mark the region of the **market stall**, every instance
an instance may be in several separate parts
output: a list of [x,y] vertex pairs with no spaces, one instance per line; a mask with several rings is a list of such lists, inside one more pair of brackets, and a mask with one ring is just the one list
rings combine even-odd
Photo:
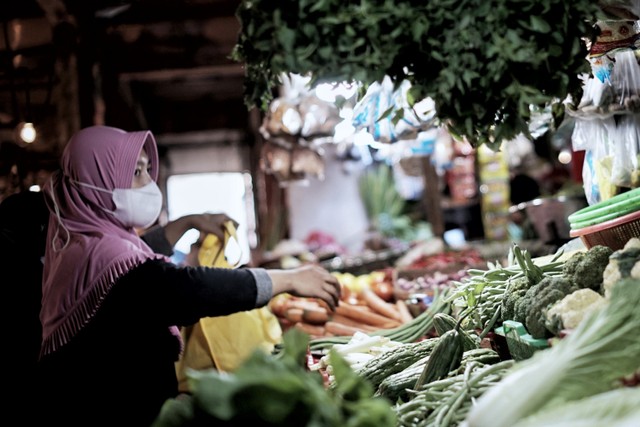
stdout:
[[[241,33],[235,57],[248,62],[248,103],[268,107],[272,100],[270,89],[279,82],[281,72],[312,74],[311,82],[360,80],[368,85],[363,98],[352,104],[351,125],[369,132],[369,154],[382,145],[387,169],[378,169],[379,178],[397,164],[406,175],[426,158],[439,178],[425,179],[422,192],[442,194],[439,179],[449,185],[450,200],[480,203],[486,238],[479,245],[444,239],[438,224],[429,236],[407,238],[404,232],[416,225],[397,207],[397,188],[374,193],[385,181],[364,181],[363,200],[372,235],[361,253],[314,257],[312,262],[322,262],[342,284],[342,300],[334,313],[315,300],[284,295],[269,304],[285,332],[283,346],[271,357],[257,354],[228,376],[215,372],[193,373],[193,399],[169,402],[157,425],[171,426],[199,419],[253,422],[263,425],[349,425],[511,427],[562,425],[570,421],[589,426],[628,426],[640,424],[640,339],[638,334],[640,293],[640,247],[635,184],[625,183],[621,195],[601,193],[574,207],[556,197],[530,206],[560,213],[560,221],[545,221],[537,236],[542,246],[528,247],[526,241],[513,242],[509,230],[508,161],[501,153],[520,135],[532,136],[531,120],[549,112],[547,124],[553,131],[563,100],[583,87],[577,75],[590,69],[579,37],[591,35],[587,18],[618,19],[640,9],[635,2],[536,2],[514,12],[508,2],[474,4],[474,11],[453,3],[430,2],[419,7],[403,3],[333,5],[327,1],[308,8],[304,3],[288,11],[254,1],[238,11],[246,32]],[[471,149],[464,153],[449,144],[452,168],[441,167],[442,139],[468,143]],[[416,100],[433,96],[432,115],[411,115]],[[635,44],[616,45],[632,63],[637,65]],[[372,43],[371,29],[385,29],[388,43]],[[422,132],[436,129],[447,134],[446,138],[427,138]],[[274,401],[253,396],[257,389],[278,396]],[[476,27],[474,15],[496,17]],[[280,383],[268,374],[257,375],[268,370],[282,374]],[[300,144],[300,128],[286,137]],[[485,249],[493,243],[503,244],[490,255]],[[594,190],[591,180],[580,190]],[[602,56],[592,48],[589,59]],[[432,213],[425,222],[440,219]],[[631,88],[625,81],[616,88]],[[212,404],[213,397],[226,404]]]
[[[196,70],[209,92],[211,77],[229,74],[236,84],[244,77],[245,101],[252,108],[251,123],[239,122],[242,133],[171,135],[175,122],[152,113],[150,127],[165,121],[159,141],[166,151],[178,145],[225,145],[227,149],[184,157],[171,155],[161,168],[188,158],[189,168],[173,168],[174,173],[213,168],[252,169],[242,191],[256,189],[247,210],[260,211],[259,232],[253,237],[249,265],[284,270],[315,263],[331,272],[341,285],[341,303],[332,311],[322,300],[281,294],[256,311],[236,313],[236,318],[206,318],[187,347],[196,360],[216,344],[223,353],[234,339],[243,347],[196,368],[185,356],[177,365],[182,395],[166,402],[153,427],[194,425],[531,427],[561,425],[628,427],[640,425],[640,202],[638,108],[640,96],[640,2],[629,0],[411,2],[273,1],[238,1],[237,18],[242,27],[231,59],[244,65]],[[97,13],[118,41],[162,37],[175,23],[148,31],[126,22],[121,7]],[[155,72],[134,72],[137,61],[121,81],[134,95],[159,77]],[[216,257],[200,261],[200,265],[233,268],[219,239],[201,246]],[[219,26],[229,27],[214,11],[197,42],[212,49]],[[180,70],[169,70],[160,93],[171,92],[178,98],[200,98],[177,84]],[[220,117],[239,116],[223,92]],[[102,108],[90,95],[82,113],[89,117]],[[189,18],[172,41],[192,33],[195,24]],[[245,127],[254,131],[242,155],[233,154],[246,138]],[[100,83],[114,90],[115,74],[105,73]],[[198,104],[197,122],[211,120]],[[66,107],[77,93],[62,91]],[[7,52],[17,65],[24,51]],[[108,114],[94,119],[112,122],[112,103]],[[210,12],[207,2],[187,2]],[[82,66],[85,73],[110,66]],[[75,119],[63,120],[69,129],[76,126]],[[253,344],[268,344],[249,352]]]
[[[251,420],[265,425],[306,424],[315,419],[323,425],[341,425],[346,422],[395,426],[543,426],[561,420],[584,420],[589,425],[633,425],[638,422],[640,340],[635,332],[640,324],[636,306],[640,301],[640,286],[634,266],[639,262],[640,239],[634,238],[620,251],[600,246],[543,259],[535,259],[514,245],[506,265],[489,263],[485,269],[468,269],[469,274],[436,294],[432,302],[414,317],[403,322],[383,299],[372,300],[371,288],[363,287],[359,294],[367,306],[344,301],[335,313],[322,312],[314,301],[290,300],[279,308],[299,317],[293,324],[314,323],[336,333],[321,336],[313,328],[292,326],[286,334],[282,350],[274,358],[259,352],[230,376],[213,372],[192,373],[193,399],[182,399],[169,403],[156,425],[180,425],[190,419],[227,420]],[[251,399],[251,392],[259,390],[278,390],[279,398]],[[265,405],[276,405],[284,398],[292,404],[268,415]],[[323,410],[301,395],[313,396],[323,402]],[[359,327],[348,328],[347,319],[359,319]],[[234,396],[245,396],[243,405],[233,404]],[[200,416],[193,408],[204,409],[207,415]],[[220,401],[227,401],[227,411],[221,410]],[[359,413],[363,406],[376,413]],[[211,395],[217,385],[225,389]],[[329,326],[332,321],[344,326]],[[279,373],[277,379],[268,370]]]

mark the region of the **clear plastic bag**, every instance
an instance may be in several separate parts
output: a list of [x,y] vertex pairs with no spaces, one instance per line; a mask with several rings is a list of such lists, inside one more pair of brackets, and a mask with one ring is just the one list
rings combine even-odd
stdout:
[[387,75],[381,83],[375,82],[369,86],[365,95],[354,107],[352,124],[357,131],[364,129],[373,136],[374,140],[383,143],[393,143],[405,139],[415,140],[420,131],[427,130],[433,126],[435,115],[435,106],[432,100],[425,99],[411,107],[407,95],[411,85],[407,80],[402,81],[399,85],[395,85]]
[[617,191],[617,186],[611,183],[611,171],[613,163],[613,142],[616,135],[616,125],[614,117],[601,120],[577,120],[572,137],[572,144],[574,151],[585,150],[585,156],[582,171],[583,184],[587,201],[590,205],[597,203],[610,197]]
[[583,119],[576,119],[571,139],[573,151],[592,150],[603,141],[609,141],[611,129],[615,129],[615,121],[613,117],[610,117],[605,119],[595,119],[591,120]]
[[613,145],[612,183],[619,187],[630,188],[634,188],[638,187],[639,172],[638,169],[638,159],[640,140],[640,116],[636,115],[627,115],[620,118],[616,129],[617,133],[615,141]]
[[620,105],[627,109],[629,102],[634,99],[638,99],[640,95],[640,67],[634,50],[630,49],[621,49],[614,52],[614,59],[615,63],[611,75],[611,82],[616,94],[616,97]]

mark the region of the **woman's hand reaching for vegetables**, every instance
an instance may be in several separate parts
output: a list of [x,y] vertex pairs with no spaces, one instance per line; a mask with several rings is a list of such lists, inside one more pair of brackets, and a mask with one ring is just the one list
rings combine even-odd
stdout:
[[330,310],[334,311],[340,300],[340,285],[336,277],[320,266],[308,264],[291,270],[267,270],[273,284],[273,296],[283,293],[288,293],[294,296],[313,298],[317,298],[325,302]]

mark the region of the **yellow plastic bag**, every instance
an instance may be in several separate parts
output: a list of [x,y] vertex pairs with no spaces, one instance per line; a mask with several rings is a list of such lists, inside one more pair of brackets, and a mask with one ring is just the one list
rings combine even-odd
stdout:
[[[187,391],[186,376],[186,369],[190,368],[199,370],[213,368],[229,372],[234,370],[257,349],[271,353],[276,345],[282,341],[282,330],[276,316],[266,307],[235,313],[230,315],[204,318],[194,325],[182,331],[185,344],[184,352],[176,367],[181,391]],[[199,263],[204,266],[224,268],[234,268],[238,265],[240,256],[237,261],[229,261],[224,251],[231,239],[236,239],[236,231],[232,222],[225,223],[226,231],[223,246],[215,235],[206,235],[198,255]]]
[[224,237],[224,241],[221,245],[220,239],[215,234],[208,234],[203,241],[200,249],[198,253],[198,261],[201,266],[215,267],[220,268],[234,268],[238,266],[241,258],[239,255],[235,261],[229,260],[227,255],[227,251],[232,241],[237,245],[237,237],[235,227],[231,221],[229,221],[224,224],[225,230]]

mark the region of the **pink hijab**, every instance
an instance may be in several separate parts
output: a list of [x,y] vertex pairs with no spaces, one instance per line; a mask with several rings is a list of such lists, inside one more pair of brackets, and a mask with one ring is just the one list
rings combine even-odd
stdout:
[[158,259],[165,258],[153,252],[138,236],[133,228],[124,228],[110,212],[116,209],[110,193],[93,189],[88,186],[109,190],[117,188],[130,188],[141,149],[145,148],[149,158],[152,178],[157,181],[158,171],[158,155],[155,140],[150,131],[127,132],[113,127],[93,126],[81,130],[72,137],[65,148],[61,160],[61,171],[53,177],[44,190],[50,213],[44,268],[42,306],[40,317],[43,328],[42,356],[55,351],[65,344],[84,327],[97,311],[114,283],[129,270],[150,258]]

